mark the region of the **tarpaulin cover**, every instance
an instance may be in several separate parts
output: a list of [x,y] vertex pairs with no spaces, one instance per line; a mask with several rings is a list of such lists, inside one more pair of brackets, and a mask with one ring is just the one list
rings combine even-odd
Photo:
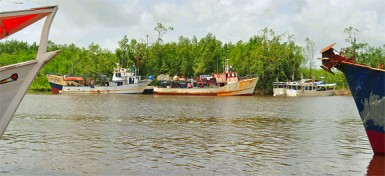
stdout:
[[32,24],[48,15],[51,12],[47,12],[47,9],[50,9],[51,7],[49,8],[45,8],[33,9],[24,11],[8,12],[0,13],[0,39],[2,39],[22,29]]

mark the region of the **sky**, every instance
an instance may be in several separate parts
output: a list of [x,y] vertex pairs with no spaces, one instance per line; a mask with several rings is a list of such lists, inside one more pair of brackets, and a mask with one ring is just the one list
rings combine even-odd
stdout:
[[[87,47],[92,43],[98,44],[103,48],[113,51],[118,47],[118,41],[127,35],[129,39],[135,39],[143,42],[147,40],[151,43],[157,39],[157,33],[154,28],[158,22],[167,27],[171,26],[175,29],[166,33],[163,37],[164,42],[178,41],[178,36],[191,37],[195,36],[199,39],[204,37],[211,32],[215,37],[225,43],[243,41],[248,41],[252,36],[261,34],[261,30],[265,28],[273,29],[277,34],[287,33],[293,35],[296,43],[301,46],[305,46],[305,41],[307,37],[314,42],[316,52],[336,41],[335,49],[339,49],[349,45],[345,41],[347,35],[343,32],[346,27],[353,27],[359,30],[356,36],[360,42],[366,42],[373,46],[383,46],[385,42],[385,0],[256,0],[0,0],[0,11],[18,10],[51,5],[58,5],[59,9],[52,25],[49,39],[58,44],[74,44],[81,47]],[[38,41],[42,22],[41,22],[8,38],[31,42]]]

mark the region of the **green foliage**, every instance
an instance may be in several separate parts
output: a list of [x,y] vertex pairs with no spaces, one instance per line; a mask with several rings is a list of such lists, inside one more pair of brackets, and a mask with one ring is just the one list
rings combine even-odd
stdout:
[[[61,53],[45,66],[43,67],[30,87],[33,90],[49,90],[51,89],[45,75],[46,73],[68,75],[91,75],[97,78],[97,74],[103,74],[112,75],[112,69],[118,61],[115,54],[105,49],[101,49],[99,45],[95,44],[91,44],[87,49],[78,47],[73,44],[67,45],[58,45],[50,41],[48,47],[48,51],[61,50]],[[35,59],[38,47],[35,43],[31,45],[21,41],[12,40],[0,43],[0,66],[31,60]]]
[[[333,70],[334,74],[334,75],[327,72],[320,68],[318,69],[312,69],[312,73],[314,77],[314,79],[319,80],[323,80],[327,83],[336,83],[337,85],[336,89],[342,89],[347,88],[346,79],[345,81],[344,74],[336,69]],[[303,68],[302,71],[304,73],[310,73],[310,69],[308,68]]]
[[384,64],[385,62],[385,44],[381,47],[375,47],[371,46],[367,43],[363,42],[359,42],[359,40],[357,36],[359,32],[359,30],[355,28],[351,27],[349,27],[344,30],[344,32],[347,36],[348,37],[344,40],[350,44],[350,46],[342,50],[345,57],[352,58],[354,58],[357,63],[368,65],[372,67],[378,67],[379,64]]
[[[32,90],[49,90],[50,88],[45,73],[72,75],[91,76],[96,78],[99,73],[111,77],[113,69],[116,63],[120,63],[122,67],[128,67],[135,65],[139,70],[139,74],[143,76],[164,74],[184,76],[189,78],[198,76],[202,74],[208,74],[222,72],[226,59],[233,67],[239,76],[259,75],[260,79],[257,85],[257,90],[267,93],[272,93],[272,82],[278,81],[299,80],[302,72],[308,79],[313,74],[315,79],[323,78],[327,83],[337,83],[338,88],[345,88],[346,84],[342,73],[337,71],[335,76],[328,74],[320,69],[308,68],[312,61],[314,49],[312,41],[308,38],[309,47],[304,49],[293,42],[293,36],[286,33],[278,34],[271,29],[265,28],[257,35],[252,36],[248,41],[239,41],[235,43],[223,43],[210,33],[200,39],[180,36],[177,42],[164,43],[160,40],[149,44],[148,41],[132,39],[125,36],[118,42],[119,46],[114,52],[102,48],[97,44],[91,44],[86,48],[79,47],[74,44],[62,45],[49,42],[48,51],[61,50],[60,54],[43,68],[31,86]],[[20,41],[12,40],[0,43],[0,66],[35,59],[38,47],[36,43],[30,44]],[[377,48],[359,44],[355,38],[355,30],[349,28],[348,39],[354,46],[356,57],[360,57],[360,61],[372,66],[376,66],[385,61],[385,46]],[[159,39],[168,31],[174,30],[172,27],[166,27],[158,24]]]
[[[293,36],[282,34],[278,35],[271,29],[265,28],[260,35],[253,36],[246,42],[240,41],[235,44],[229,43],[224,44],[216,38],[213,34],[209,33],[203,38],[198,40],[195,36],[191,39],[186,37],[181,36],[177,42],[162,43],[160,39],[150,45],[144,41],[138,41],[134,39],[129,39],[125,36],[118,42],[119,46],[114,53],[102,48],[97,44],[92,44],[85,48],[80,48],[73,44],[67,45],[58,45],[50,41],[48,50],[61,50],[60,54],[43,68],[32,85],[30,89],[39,90],[45,90],[49,89],[49,85],[45,76],[46,73],[52,73],[66,75],[90,75],[96,77],[97,74],[105,74],[111,77],[112,71],[116,63],[120,63],[124,67],[135,65],[139,70],[141,75],[152,75],[156,76],[160,74],[179,75],[190,78],[205,74],[209,74],[223,71],[226,58],[229,62],[229,65],[233,66],[240,76],[255,75],[259,75],[261,79],[258,84],[258,88],[266,92],[271,91],[272,82],[277,79],[286,80],[290,78],[293,74],[297,76],[300,70],[299,67],[303,59],[301,52],[301,47],[297,46],[292,40]],[[1,53],[0,62],[3,65],[34,59],[38,47],[36,44],[30,45],[26,43],[12,40],[8,42],[0,43],[0,49]],[[167,30],[173,30],[172,26],[168,28],[158,24],[157,28],[161,38]]]

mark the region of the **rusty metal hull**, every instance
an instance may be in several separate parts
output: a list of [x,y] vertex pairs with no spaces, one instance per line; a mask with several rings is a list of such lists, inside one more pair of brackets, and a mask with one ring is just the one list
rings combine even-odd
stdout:
[[154,87],[154,94],[159,95],[182,95],[203,96],[237,96],[252,95],[254,91],[256,85],[258,81],[258,78],[252,78],[250,79],[245,79],[234,83],[226,84],[228,85],[222,87],[204,88],[166,88]]

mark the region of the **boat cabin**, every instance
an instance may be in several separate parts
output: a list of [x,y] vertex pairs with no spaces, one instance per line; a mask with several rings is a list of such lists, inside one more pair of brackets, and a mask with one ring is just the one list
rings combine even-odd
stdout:
[[[331,84],[327,84],[323,81],[318,81],[311,79],[301,79],[300,81],[284,82],[274,82],[273,85],[273,90],[274,96],[286,95],[289,96],[295,96],[299,95],[297,93],[313,95],[317,95],[328,94],[332,95],[332,93],[335,89],[336,85],[335,83]],[[329,92],[331,93],[326,93],[327,92],[325,91]]]
[[131,84],[138,84],[141,79],[141,76],[136,75],[136,71],[135,67],[130,68],[132,69],[122,68],[120,67],[119,63],[117,63],[117,67],[113,69],[113,75],[112,79],[109,83],[109,86],[119,86]]

